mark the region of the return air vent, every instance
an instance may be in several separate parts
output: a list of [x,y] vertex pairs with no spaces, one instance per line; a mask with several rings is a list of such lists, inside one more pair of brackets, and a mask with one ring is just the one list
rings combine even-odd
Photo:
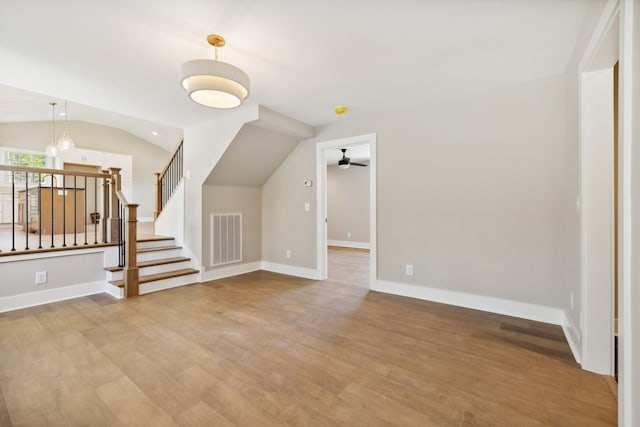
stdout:
[[242,261],[242,214],[238,213],[224,214],[219,214],[215,213],[210,215],[210,266],[213,267]]

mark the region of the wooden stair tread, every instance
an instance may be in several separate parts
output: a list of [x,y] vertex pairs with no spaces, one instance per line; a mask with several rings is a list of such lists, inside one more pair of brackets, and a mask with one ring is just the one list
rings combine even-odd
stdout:
[[150,236],[152,235],[145,235],[147,236],[142,236],[137,238],[136,240],[138,243],[142,242],[146,242],[165,241],[174,240],[174,237],[157,235]]
[[[161,280],[166,279],[188,275],[198,273],[198,270],[190,268],[182,269],[169,272],[140,276],[139,281],[140,284]],[[120,287],[124,287],[124,280],[117,280],[115,281],[110,281],[110,283],[116,286]]]
[[141,248],[137,249],[137,253],[143,253],[150,252],[167,250],[176,249],[182,249],[182,246],[177,246],[171,245],[169,246],[165,246],[146,248]]
[[[187,257],[174,257],[172,258],[167,258],[155,260],[140,262],[137,263],[138,268],[148,267],[168,264],[181,262],[191,260]],[[122,271],[123,267],[115,266],[105,268],[105,270],[111,272],[115,272]]]

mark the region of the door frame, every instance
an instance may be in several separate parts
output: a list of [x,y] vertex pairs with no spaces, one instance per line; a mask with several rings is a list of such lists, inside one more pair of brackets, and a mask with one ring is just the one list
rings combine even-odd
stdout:
[[376,187],[377,164],[376,157],[376,134],[372,133],[351,137],[324,141],[316,144],[316,174],[317,190],[316,194],[317,218],[317,263],[320,280],[326,280],[328,276],[327,219],[327,175],[326,152],[331,149],[347,148],[359,145],[369,145],[370,149],[369,175],[370,179],[369,189],[370,193],[369,207],[370,225],[370,281],[369,286],[371,290],[375,290],[377,281],[377,238]]
[[[619,3],[613,0],[607,3],[591,39],[579,64],[579,150],[580,254],[580,294],[581,364],[583,369],[613,376],[614,366],[614,328],[613,317],[614,275],[614,253],[613,188],[611,188],[611,197],[598,202],[608,204],[604,207],[611,211],[612,221],[605,230],[600,222],[588,220],[593,216],[601,218],[603,212],[592,211],[589,198],[597,195],[597,184],[603,184],[597,168],[589,166],[588,153],[598,140],[592,135],[593,127],[585,115],[586,104],[599,101],[589,94],[589,73],[612,69],[619,58],[618,36],[619,32]],[[594,241],[602,242],[607,239],[608,246],[594,256]],[[597,269],[610,269],[610,280],[603,283]],[[610,143],[612,168],[613,168],[613,128]],[[613,184],[613,170],[609,178]],[[602,234],[607,234],[608,238],[603,239]],[[613,78],[609,83],[613,88]],[[619,124],[613,123],[613,127]]]

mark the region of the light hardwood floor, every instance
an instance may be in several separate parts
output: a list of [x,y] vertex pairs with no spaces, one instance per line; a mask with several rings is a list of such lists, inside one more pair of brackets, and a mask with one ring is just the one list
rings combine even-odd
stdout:
[[367,253],[363,251],[330,250],[330,280],[318,282],[262,272],[169,290],[119,302],[104,294],[0,314],[0,426],[115,425],[262,426],[281,425],[324,426],[392,425],[397,426],[616,426],[616,403],[603,377],[580,370],[573,360],[559,327],[401,297],[367,291]]

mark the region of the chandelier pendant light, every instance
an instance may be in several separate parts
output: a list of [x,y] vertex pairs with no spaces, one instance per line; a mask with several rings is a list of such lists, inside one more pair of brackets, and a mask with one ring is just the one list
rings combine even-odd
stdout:
[[67,119],[68,115],[67,110],[67,102],[65,99],[65,112],[64,117],[65,115],[64,129],[63,134],[58,141],[58,147],[61,152],[71,150],[75,148],[75,144],[73,140],[69,137],[67,127]]
[[55,121],[55,107],[57,103],[53,102],[48,103],[52,106],[52,136],[51,141],[46,148],[46,152],[47,156],[54,157],[58,156],[60,153],[58,145],[56,142]]
[[181,68],[181,84],[193,101],[204,106],[221,109],[228,109],[240,106],[249,94],[249,76],[239,68],[227,63],[218,60],[218,48],[225,46],[225,39],[218,35],[212,34],[207,37],[208,43],[215,47],[214,59],[196,59],[185,62]]

